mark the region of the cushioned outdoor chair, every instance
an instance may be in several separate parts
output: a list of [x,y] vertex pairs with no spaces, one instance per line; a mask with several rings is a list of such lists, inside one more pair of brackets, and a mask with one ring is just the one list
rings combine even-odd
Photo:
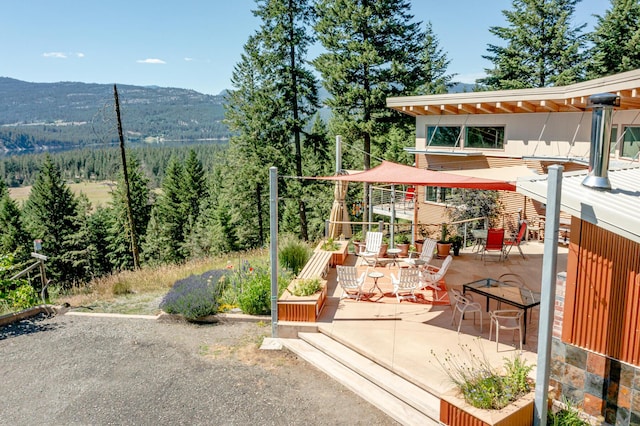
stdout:
[[[393,273],[391,273],[391,279],[393,286],[393,294],[395,294],[398,301],[400,302],[404,299],[411,299],[416,301],[415,290],[419,289],[421,285],[420,278],[420,271],[414,268],[405,268],[399,270],[399,275],[397,279]],[[404,295],[400,293],[405,293]]]
[[383,236],[382,232],[377,232],[369,231],[366,235],[365,242],[365,246],[364,251],[361,252],[360,255],[365,262],[371,266],[375,266],[378,262],[378,258],[380,250],[382,243]]
[[358,278],[357,273],[357,268],[353,266],[336,265],[337,277],[337,281],[343,291],[341,299],[346,297],[353,298],[357,301],[361,298],[363,291],[363,287],[365,280],[365,271]]

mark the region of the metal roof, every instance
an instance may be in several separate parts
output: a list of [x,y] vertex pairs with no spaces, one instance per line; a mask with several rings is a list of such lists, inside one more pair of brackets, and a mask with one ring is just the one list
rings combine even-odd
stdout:
[[623,73],[566,86],[511,90],[487,91],[418,96],[396,97],[387,98],[387,107],[412,116],[428,115],[465,114],[490,114],[550,112],[580,112],[586,109],[589,96],[605,92],[620,95],[621,105],[615,109],[640,109],[640,69]]
[[[583,186],[582,182],[587,175],[585,171],[565,173],[562,180],[561,203],[561,210],[595,225],[636,242],[640,244],[640,218],[638,214],[640,210],[640,167],[630,167],[608,171],[608,176],[611,183],[612,189],[608,191],[600,191]],[[547,203],[547,175],[542,177],[519,179],[517,183],[517,192],[543,203]]]

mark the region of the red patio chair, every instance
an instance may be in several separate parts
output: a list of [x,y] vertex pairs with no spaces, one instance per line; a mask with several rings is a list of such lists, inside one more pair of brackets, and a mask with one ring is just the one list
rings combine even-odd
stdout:
[[526,236],[527,229],[527,225],[526,221],[522,221],[519,231],[515,239],[509,239],[504,242],[504,258],[506,259],[510,252],[512,247],[516,246],[524,260],[526,258],[520,246]]
[[498,261],[504,261],[504,229],[498,229],[492,228],[487,230],[487,237],[485,245],[482,252],[482,259],[485,260],[485,255],[492,253],[495,253],[499,255]]

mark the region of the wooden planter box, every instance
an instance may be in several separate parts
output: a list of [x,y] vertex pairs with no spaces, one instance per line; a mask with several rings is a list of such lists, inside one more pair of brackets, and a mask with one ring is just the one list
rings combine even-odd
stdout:
[[[341,246],[337,250],[331,251],[332,255],[329,266],[334,267],[337,265],[343,265],[348,255],[348,247],[349,241],[337,241],[335,242]],[[323,251],[322,246],[326,241],[321,241],[318,245],[314,251]]]
[[327,297],[327,285],[326,281],[322,281],[323,287],[321,291],[309,296],[294,296],[291,292],[298,280],[294,279],[289,285],[287,289],[279,299],[277,303],[278,307],[278,319],[284,321],[316,322],[319,315],[323,307]]
[[533,425],[535,392],[533,391],[517,400],[501,410],[487,410],[475,408],[468,404],[459,396],[457,390],[453,390],[441,396],[440,415],[440,420],[443,424],[451,426],[528,426]]

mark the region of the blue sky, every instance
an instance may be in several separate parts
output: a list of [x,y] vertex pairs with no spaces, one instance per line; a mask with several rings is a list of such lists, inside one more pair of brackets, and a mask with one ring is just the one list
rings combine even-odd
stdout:
[[[0,29],[1,49],[0,76],[35,82],[79,81],[89,83],[112,83],[186,88],[209,94],[216,94],[231,87],[230,79],[234,65],[239,61],[245,41],[260,25],[250,11],[255,8],[255,0],[183,0],[179,2],[152,0],[26,0],[8,2],[2,6],[3,21]],[[479,77],[490,64],[482,58],[488,43],[501,44],[488,31],[489,27],[505,23],[501,11],[511,7],[511,0],[412,0],[412,11],[418,21],[430,21],[451,61],[449,71],[458,74],[457,81],[471,82]],[[591,30],[595,21],[593,14],[603,15],[611,2],[603,0],[584,0],[577,6],[576,23],[587,23],[587,30]]]

